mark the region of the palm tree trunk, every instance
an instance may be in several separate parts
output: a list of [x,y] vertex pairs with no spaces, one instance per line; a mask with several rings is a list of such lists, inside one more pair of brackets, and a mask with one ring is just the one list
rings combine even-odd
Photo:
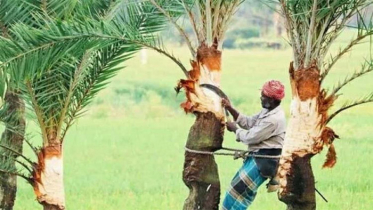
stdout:
[[[220,87],[220,72],[221,52],[216,49],[217,43],[210,47],[203,44],[197,49],[197,60],[192,62],[193,70],[189,71],[190,80],[181,80],[178,86],[185,87],[188,101],[182,104],[186,112],[190,112],[196,114],[196,121],[190,130],[186,146],[187,148],[193,150],[214,152],[222,147],[225,124],[223,111],[221,105],[221,98],[214,93],[206,89],[201,88],[199,85],[204,84],[209,84]],[[218,209],[220,194],[220,184],[217,165],[213,155],[203,154],[199,154],[186,151],[183,174],[183,181],[190,190],[189,195],[184,204],[184,210],[192,210],[196,209],[207,210],[213,210]]]
[[323,146],[331,143],[334,132],[325,126],[327,115],[327,111],[334,101],[334,97],[327,98],[324,91],[320,91],[320,73],[317,67],[314,65],[307,69],[302,69],[294,71],[292,64],[290,70],[291,84],[292,88],[291,117],[288,126],[278,172],[278,176],[280,184],[279,199],[287,204],[289,210],[312,210],[316,209],[315,192],[315,183],[311,165],[311,158],[322,150]]
[[312,156],[311,155],[307,155],[303,157],[295,157],[291,163],[291,171],[287,179],[286,194],[283,190],[280,196],[280,200],[287,204],[287,210],[316,210],[315,191],[315,183],[310,160]]
[[310,160],[314,153],[313,149],[314,143],[313,138],[318,138],[320,132],[317,125],[319,121],[319,115],[315,108],[316,99],[310,99],[306,102],[302,102],[298,99],[294,97],[291,107],[291,117],[286,134],[282,157],[280,161],[279,173],[280,183],[279,199],[287,204],[289,210],[311,210],[316,208],[315,197],[315,184]]
[[[190,193],[184,204],[184,210],[201,209],[208,209],[213,210],[218,209],[218,207],[220,196],[220,184],[217,165],[213,155],[199,154],[185,152],[185,158],[183,176],[183,180],[190,190]],[[224,125],[217,119],[213,113],[209,112],[207,113],[197,113],[197,118],[194,124],[191,128],[186,146],[188,149],[203,151],[214,151],[221,148],[222,140],[223,142]]]
[[[25,131],[25,115],[24,117],[25,108],[24,101],[20,98],[18,94],[7,90],[5,97],[5,102],[8,106],[7,111],[7,116],[5,120],[6,126],[5,130],[2,135],[0,144],[10,147],[19,153],[22,153],[23,147],[23,142]],[[12,210],[15,202],[17,189],[17,179],[16,175],[10,174],[0,173],[0,209],[5,210]],[[16,168],[14,159],[18,157],[18,155],[4,149],[0,149],[0,154],[3,155],[2,160],[8,164],[14,169]],[[12,159],[7,158],[11,157]]]
[[38,163],[33,173],[33,178],[34,182],[33,185],[35,194],[39,203],[43,206],[45,210],[61,210],[65,209],[65,199],[63,179],[63,166],[62,145],[58,144],[53,145],[49,145],[45,147],[39,152],[38,157]]
[[66,208],[62,208],[56,205],[43,204],[43,210],[62,210]]

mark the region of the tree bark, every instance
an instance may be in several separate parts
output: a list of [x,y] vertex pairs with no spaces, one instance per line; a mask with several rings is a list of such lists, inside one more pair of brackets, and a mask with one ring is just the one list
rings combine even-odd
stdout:
[[280,194],[279,199],[283,202],[287,204],[287,210],[316,210],[315,191],[315,185],[313,173],[310,160],[312,156],[311,155],[307,155],[303,157],[295,157],[291,163],[291,169],[288,177],[287,178],[287,186],[286,191]]
[[[5,97],[5,102],[8,107],[7,110],[6,117],[2,120],[4,120],[6,126],[5,130],[2,135],[0,144],[9,147],[13,149],[19,153],[22,153],[23,147],[23,142],[25,131],[25,108],[24,101],[20,98],[18,94],[13,92],[7,91]],[[12,174],[0,173],[0,209],[5,210],[12,210],[15,202],[17,189],[17,179],[16,175]],[[10,170],[15,170],[16,168],[14,159],[19,156],[5,149],[0,149],[0,154],[5,156],[1,157],[1,162],[5,162],[10,165]]]
[[[220,197],[220,184],[218,172],[218,168],[213,155],[201,154],[186,152],[183,173],[183,180],[184,182],[190,190],[189,195],[184,204],[184,210],[192,210],[196,209],[207,210],[217,210],[218,208]],[[206,113],[196,113],[197,118],[190,130],[186,147],[193,150],[206,151],[215,151],[221,148],[223,140],[224,129],[224,125],[211,111]]]
[[45,204],[41,204],[43,205],[43,210],[63,210],[66,208],[62,208],[56,205],[52,205],[44,203]]

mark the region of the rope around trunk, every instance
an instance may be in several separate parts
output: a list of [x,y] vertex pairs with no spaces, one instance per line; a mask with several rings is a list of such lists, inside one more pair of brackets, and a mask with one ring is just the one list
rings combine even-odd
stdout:
[[282,156],[281,155],[275,156],[268,155],[250,154],[249,151],[235,149],[222,147],[221,150],[234,151],[234,153],[215,152],[205,151],[197,150],[193,150],[186,147],[184,147],[185,151],[192,153],[198,154],[213,155],[232,156],[233,156],[234,160],[241,158],[253,157],[262,158],[278,159]]
[[[214,152],[205,151],[195,150],[190,149],[186,147],[184,147],[187,152],[198,154],[213,155],[214,155],[233,156],[234,160],[241,158],[252,157],[265,158],[278,159],[282,156],[281,155],[275,156],[263,155],[253,154],[249,154],[249,151],[235,149],[222,147],[221,149],[224,150],[230,151],[234,151],[234,153],[230,153]],[[328,202],[328,200],[322,195],[320,191],[315,188],[315,190],[322,198],[325,202]]]

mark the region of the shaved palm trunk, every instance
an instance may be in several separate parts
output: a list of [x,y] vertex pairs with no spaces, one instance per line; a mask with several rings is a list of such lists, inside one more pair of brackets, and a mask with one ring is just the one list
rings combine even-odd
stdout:
[[58,144],[46,146],[39,152],[38,157],[38,164],[33,174],[34,182],[34,191],[38,201],[44,208],[44,210],[61,210],[65,209],[65,200],[63,178],[63,166],[62,145]]
[[[25,121],[24,117],[25,107],[23,100],[16,94],[12,92],[7,92],[5,96],[5,102],[8,106],[7,115],[11,117],[9,119],[5,119],[6,123],[6,128],[2,135],[0,144],[11,148],[17,152],[22,153],[22,147],[25,131]],[[0,173],[0,209],[5,210],[12,210],[15,202],[17,189],[17,179],[16,175],[3,173]],[[7,156],[5,157],[1,157],[3,162],[4,161],[11,164],[12,170],[16,168],[14,159],[18,157],[18,155],[4,149],[0,149],[0,154]],[[10,157],[13,159],[9,159],[7,157]]]
[[[193,112],[196,116],[196,121],[190,130],[187,142],[186,147],[193,150],[213,152],[221,148],[223,139],[224,129],[224,118],[223,111],[221,107],[221,100],[216,94],[209,90],[200,87],[201,84],[211,84],[216,86],[220,86],[220,71],[221,53],[217,50],[215,46],[209,47],[203,44],[197,51],[197,60],[192,62],[193,70],[189,71],[190,80],[180,80],[179,87],[185,88],[188,100],[182,106],[186,112]],[[189,195],[184,204],[184,210],[204,209],[213,210],[218,209],[220,194],[220,184],[217,165],[213,155],[203,154],[198,154],[186,151],[183,174],[183,181],[190,190]]]
[[330,145],[327,163],[323,166],[330,167],[335,164],[335,156],[333,156],[334,149],[331,143],[336,136],[330,128],[325,127],[326,116],[326,112],[334,101],[333,97],[325,98],[325,92],[320,90],[319,71],[314,65],[307,69],[293,70],[291,65],[290,73],[292,89],[291,116],[286,133],[278,174],[280,185],[279,196],[280,200],[287,204],[289,210],[311,210],[316,209],[315,192],[315,183],[311,165],[311,157],[321,151],[324,145]]

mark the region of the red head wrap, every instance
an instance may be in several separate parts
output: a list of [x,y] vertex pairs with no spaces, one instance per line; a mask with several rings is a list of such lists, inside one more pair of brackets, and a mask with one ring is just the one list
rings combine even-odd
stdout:
[[273,80],[266,82],[263,86],[262,91],[264,95],[274,99],[281,100],[284,98],[285,94],[284,90],[284,86],[281,82],[274,80]]

